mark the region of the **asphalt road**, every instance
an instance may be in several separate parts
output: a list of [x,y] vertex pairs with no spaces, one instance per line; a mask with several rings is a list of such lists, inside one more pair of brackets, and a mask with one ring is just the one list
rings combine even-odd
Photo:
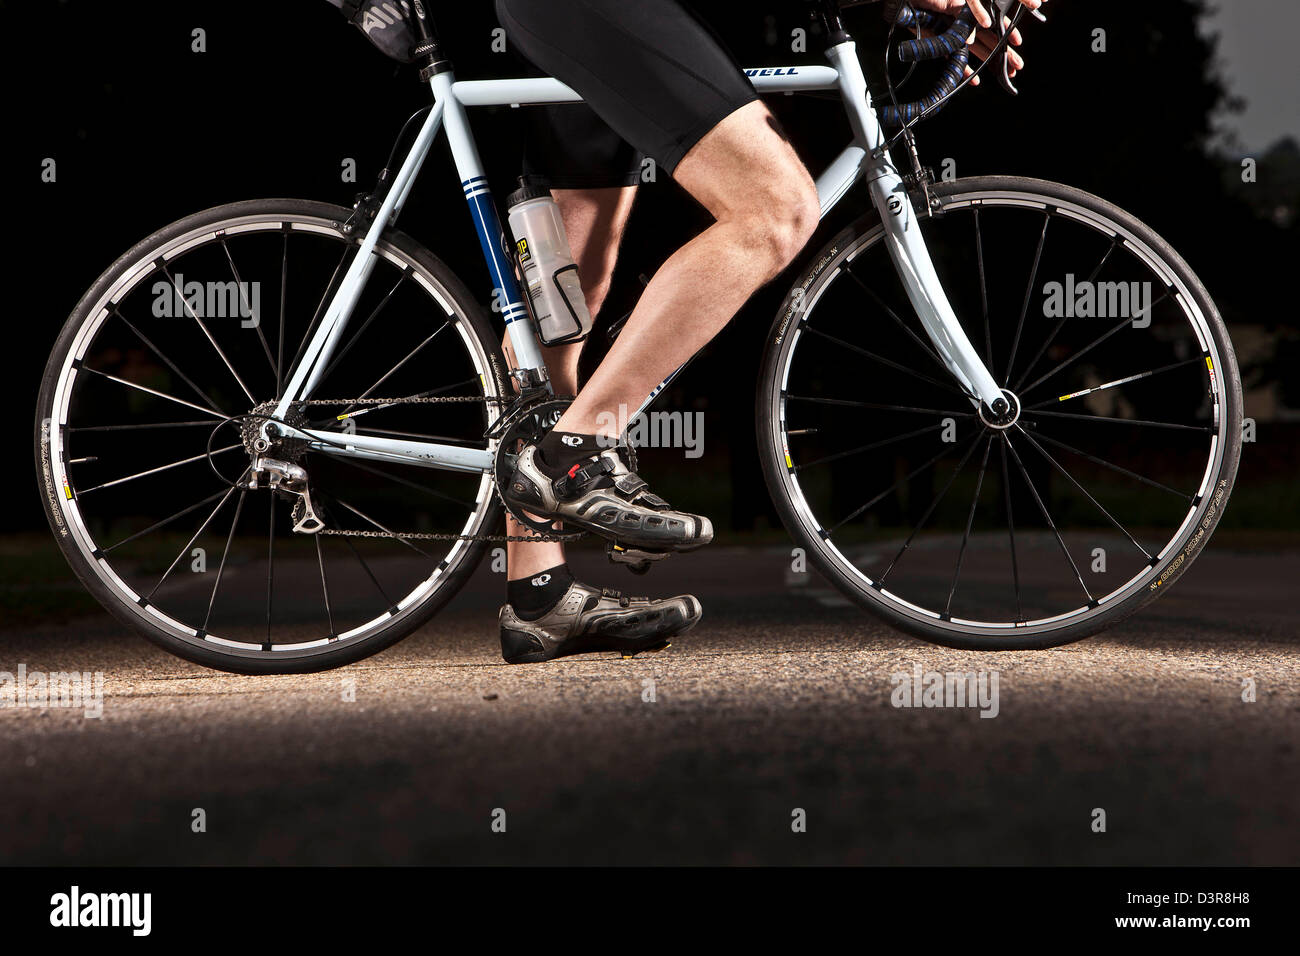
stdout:
[[[0,864],[682,863],[697,864],[1299,864],[1300,628],[1293,605],[1300,555],[1247,553],[1213,547],[1163,600],[1118,629],[1080,644],[1045,652],[982,655],[931,647],[903,636],[813,587],[786,584],[789,551],[720,550],[675,561],[635,579],[594,553],[573,561],[585,578],[639,592],[693,590],[705,602],[705,621],[667,651],[630,660],[601,655],[513,669],[500,662],[494,626],[502,579],[485,567],[452,606],[422,631],[382,655],[338,672],[255,679],[212,672],[169,657],[99,614],[57,627],[0,630],[0,669],[104,671],[104,716],[88,720],[80,711],[0,708]],[[891,706],[891,673],[997,670],[998,715],[984,720],[975,709],[905,709]],[[1256,682],[1257,701],[1242,701],[1243,679]],[[194,810],[204,811],[207,832],[193,832]],[[344,701],[345,680],[355,682],[355,702]],[[1105,811],[1105,832],[1094,832],[1097,808]]]

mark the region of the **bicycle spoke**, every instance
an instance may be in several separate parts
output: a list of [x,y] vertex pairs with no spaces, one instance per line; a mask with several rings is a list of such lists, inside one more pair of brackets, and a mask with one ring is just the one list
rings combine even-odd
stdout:
[[988,295],[983,241],[979,215],[980,209],[976,206],[973,210],[974,225],[976,234],[977,254],[977,261],[980,285],[982,315],[985,337],[986,366],[991,370],[993,365],[991,327],[988,300]]
[[1050,405],[1124,385],[1191,364],[1198,364],[1204,361],[1203,357],[1198,356],[1193,358],[1169,364],[1155,369],[1121,378],[1104,384],[1061,396],[1055,400],[1049,399],[1032,406],[1025,410],[1036,410]]
[[879,579],[878,583],[882,588],[888,576],[909,548],[916,535],[921,531],[939,504],[943,499],[962,470],[978,443],[978,440],[972,442],[943,488],[931,503],[909,535],[901,548]]
[[957,586],[965,552],[970,536],[979,500],[991,450],[993,439],[991,434],[986,442],[979,474],[955,568],[952,583],[945,606],[945,615],[951,616],[951,607]]
[[478,378],[474,377],[463,381],[406,396],[390,403],[358,407],[352,406],[354,410],[313,423],[310,427],[317,428],[335,422],[347,419],[355,419],[363,415],[397,406],[412,399],[436,397],[449,391],[469,385],[480,384]]
[[1022,621],[1024,617],[1020,594],[1020,580],[1018,570],[1018,561],[1015,540],[1014,521],[1010,488],[1010,475],[1006,452],[1009,445],[1005,433],[1001,433],[1000,455],[1001,459],[1001,477],[1005,500],[1015,596],[1017,614],[1016,621]]
[[860,286],[902,331],[946,374],[952,374],[947,366],[935,351],[932,345],[921,339],[887,303],[857,275],[852,270],[851,266],[847,266],[842,270],[851,279]]
[[349,256],[354,253],[353,247],[347,246],[344,251],[318,304],[312,318],[290,365],[291,369],[296,368],[315,332],[319,323],[325,312],[327,304],[337,292],[336,284],[344,270],[344,264],[349,261]]
[[[1068,314],[1059,320],[1051,333],[1040,348],[1012,388],[1013,392],[1019,392],[1023,383],[1028,377],[1056,338],[1061,330],[1069,320]],[[1111,242],[1102,259],[1087,278],[1088,283],[1094,281],[1114,251],[1118,247],[1119,241],[1116,236]]]
[[[827,535],[832,533],[861,514],[887,496],[897,488],[934,464],[951,450],[945,448],[927,462],[897,481],[875,497],[857,509],[838,523],[825,531]],[[970,440],[973,444],[978,435]]]
[[1004,440],[1046,522],[1053,533],[1063,553],[1074,572],[1076,578],[1088,599],[1089,606],[1093,606],[1097,603],[1087,587],[1075,562],[1030,477],[1018,453],[1004,432]]
[[189,506],[162,520],[110,546],[99,549],[104,554],[108,554],[122,546],[148,534],[209,503],[215,499],[222,496],[224,492],[218,491],[209,497]]
[[338,632],[333,616],[327,577],[319,533],[312,536],[318,561],[323,595],[329,629],[328,639],[332,642],[337,640]]
[[162,266],[162,270],[175,289],[185,309],[198,325],[231,374],[250,401],[256,405],[256,400],[234,367],[230,360],[215,339],[206,325],[190,305],[181,288],[166,266]]
[[255,314],[245,294],[245,288],[228,246],[226,238],[222,236],[220,243],[224,252],[239,291],[241,302],[253,321],[255,330],[264,350],[272,374],[276,374],[276,368],[272,353],[261,326],[261,317]]
[[[1132,318],[1124,318],[1118,324],[1078,352],[1063,361],[1020,391],[1021,396],[1025,395],[1060,371],[1072,364],[1090,351],[1110,338],[1132,322]],[[1156,306],[1169,297],[1167,292],[1152,304],[1149,311],[1153,311]]]
[[111,313],[116,316],[175,374],[208,404],[211,410],[219,414],[225,415],[214,401],[187,376],[138,329],[114,306]]
[[1039,410],[1026,410],[1025,414],[1040,416],[1096,422],[1119,423],[1188,431],[1209,432],[1214,431],[1208,426],[1196,426],[1139,419],[1133,419]]
[[280,290],[279,324],[277,342],[277,350],[275,367],[276,379],[276,399],[282,398],[283,393],[283,372],[284,366],[283,359],[287,304],[288,250],[288,242],[289,232],[286,227],[282,239],[282,254]]
[[[158,581],[145,597],[147,601],[151,600],[156,592],[179,563],[189,552],[195,542],[225,504],[235,490],[233,486],[225,491],[221,500],[196,531],[186,545],[181,548],[177,555]],[[245,469],[244,476],[249,471]],[[243,474],[239,480],[243,479]]]
[[68,434],[86,432],[106,432],[140,430],[180,427],[204,426],[210,428],[214,427],[212,421],[189,421],[183,422],[147,423],[140,424],[118,425],[84,426],[68,426],[66,430]]
[[[423,349],[446,328],[450,325],[450,321],[444,321],[442,325],[422,341],[359,397],[368,398],[380,385],[404,366],[419,352]],[[351,405],[345,410],[345,414],[351,411],[355,406]]]
[[368,327],[381,312],[412,272],[409,267],[399,277],[397,281],[359,327],[355,333],[329,363],[320,377],[320,381],[324,381],[333,369],[338,366],[351,349],[361,338]]
[[346,456],[338,456],[337,460],[362,470],[401,484],[411,488],[464,507],[473,508],[475,502],[461,500],[434,489],[402,477],[388,473],[364,464],[357,460]]
[[845,341],[805,324],[803,327],[805,331],[826,339],[842,347],[887,366],[903,372],[909,376],[927,382],[947,391],[966,397],[965,393],[961,389],[924,375],[908,367]]
[[412,550],[433,561],[433,556],[422,550],[405,537],[394,532],[368,515],[348,503],[336,495],[331,495],[339,504],[371,525],[404,544]]
[[247,493],[246,489],[241,489],[235,512],[217,573],[203,625],[199,630],[199,637],[206,637],[208,630],[216,598],[222,579],[226,562],[233,539],[242,511],[242,507]]
[[1048,211],[1045,216],[1023,302],[1022,308],[1016,330],[1004,380],[1004,386],[1010,382],[1023,329],[1040,265],[1046,237],[1051,220],[1051,212]]
[[1175,495],[1190,503],[1194,497],[1181,492],[1108,461],[1092,455],[1058,440],[1052,438],[1044,433],[1038,432],[1038,438],[1069,452],[1079,455],[1093,462]]
[[207,409],[193,403],[176,397],[118,377],[83,364],[80,370],[97,375],[126,386],[187,407],[221,420],[227,420],[227,416],[219,412]]
[[274,555],[276,502],[273,496],[270,501],[269,514],[267,587],[266,610],[266,637],[262,647],[263,652],[268,652],[272,650],[272,643],[271,639],[272,631],[273,592],[274,570]]
[[[210,457],[208,451],[186,459],[180,460],[126,477],[106,482],[78,492],[79,497],[101,489],[115,486],[144,477],[155,474],[205,459]],[[241,442],[217,450],[210,453],[212,457],[224,452],[245,447]]]
[[1031,445],[1064,477],[1096,507],[1099,512],[1118,530],[1150,561],[1152,556],[1116,518],[1103,506],[1068,472],[1017,423],[1016,427]]
[[883,404],[841,399],[787,394],[784,398],[788,401],[806,401],[811,403],[850,407],[858,407],[867,409],[939,415],[955,417],[974,417],[975,412],[964,412],[907,406]]
[[357,433],[368,436],[386,436],[406,438],[457,445],[478,450],[482,448],[483,440],[475,440],[456,437],[425,433],[418,433],[400,430],[375,428],[367,426],[363,431]]
[[793,470],[797,472],[819,465],[892,444],[944,428],[942,422],[910,432],[845,451],[836,453],[802,464],[795,466]]
[[388,605],[390,613],[395,613],[397,609],[395,602],[389,597],[371,568],[352,542],[350,538],[343,537],[343,541],[361,565],[366,574]]

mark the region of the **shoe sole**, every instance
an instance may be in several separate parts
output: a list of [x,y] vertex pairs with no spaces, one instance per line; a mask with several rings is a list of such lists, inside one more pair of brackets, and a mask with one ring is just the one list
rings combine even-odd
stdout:
[[508,643],[523,647],[533,645],[533,638],[525,632],[507,628],[502,631],[503,658],[507,664],[539,663],[583,653],[598,653],[604,651],[618,651],[624,660],[645,652],[656,652],[671,646],[671,639],[689,632],[702,619],[702,607],[696,599],[696,613],[684,623],[666,632],[649,633],[639,637],[626,639],[613,646],[600,640],[608,635],[592,634],[551,648],[510,655],[504,650]]
[[714,539],[711,521],[707,538],[696,538],[689,541],[666,541],[662,539],[645,539],[633,537],[620,537],[618,529],[576,515],[548,514],[539,510],[537,504],[520,501],[503,496],[510,507],[531,514],[544,521],[560,521],[597,535],[608,540],[621,547],[669,553],[687,553],[708,545]]

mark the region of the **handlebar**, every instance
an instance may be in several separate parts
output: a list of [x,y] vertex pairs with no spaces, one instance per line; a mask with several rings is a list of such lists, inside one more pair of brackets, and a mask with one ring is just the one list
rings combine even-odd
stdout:
[[947,58],[948,62],[931,92],[918,100],[896,106],[890,104],[879,109],[881,121],[887,125],[906,126],[925,113],[934,111],[942,101],[956,91],[963,79],[969,60],[967,41],[976,26],[973,13],[967,6],[954,18],[923,11],[917,11],[907,5],[902,5],[895,26],[943,31],[932,37],[923,37],[903,42],[898,49],[899,59],[903,62],[915,63],[921,61]]

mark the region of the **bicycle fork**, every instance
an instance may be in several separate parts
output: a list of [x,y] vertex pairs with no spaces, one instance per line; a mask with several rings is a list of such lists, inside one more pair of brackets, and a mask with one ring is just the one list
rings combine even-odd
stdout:
[[854,43],[848,40],[828,48],[827,55],[839,75],[839,84],[856,140],[865,150],[860,174],[867,179],[871,197],[883,225],[888,250],[909,300],[939,356],[977,409],[982,402],[1000,417],[1010,405],[962,328],[937,275],[910,196],[888,150],[885,136],[871,102]]

